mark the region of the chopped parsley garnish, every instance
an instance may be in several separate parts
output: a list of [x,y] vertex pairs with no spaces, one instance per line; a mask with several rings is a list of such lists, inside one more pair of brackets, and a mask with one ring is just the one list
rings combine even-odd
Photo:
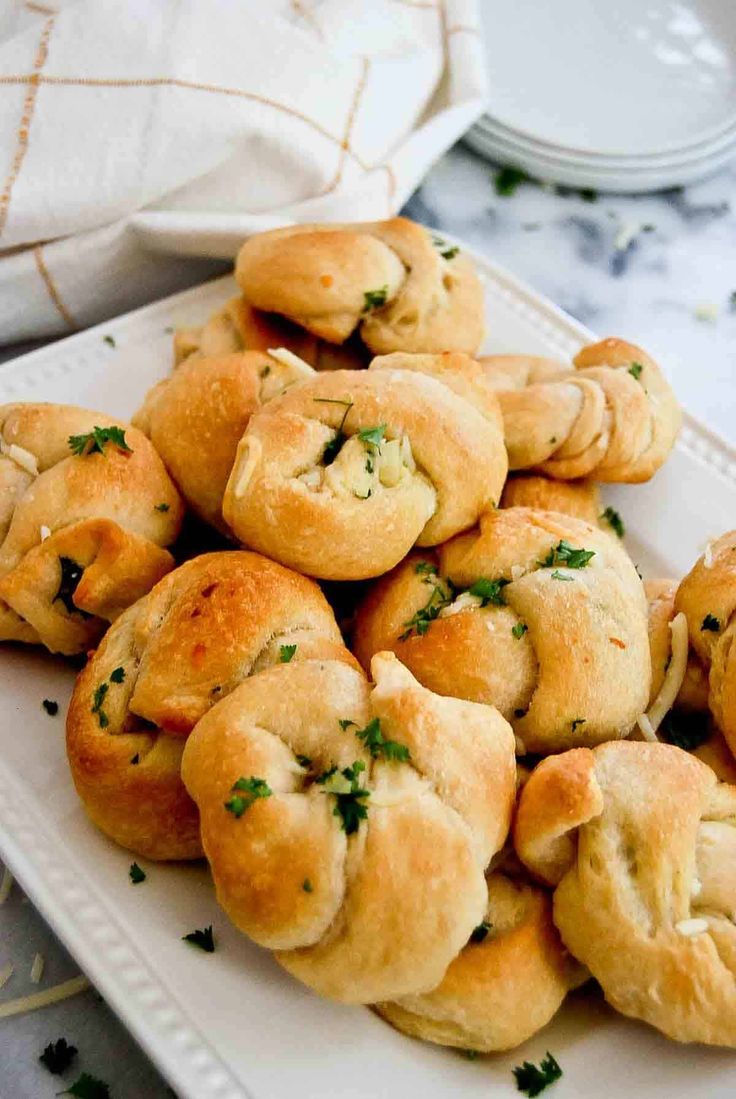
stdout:
[[388,295],[388,286],[387,284],[380,288],[375,290],[369,290],[364,292],[364,299],[363,314],[368,314],[371,310],[383,307],[386,303]]
[[435,575],[437,570],[435,565],[427,561],[418,561],[415,566],[415,573],[419,575]]
[[671,710],[664,718],[660,727],[661,737],[668,743],[680,748],[685,751],[692,751],[699,747],[711,737],[711,728],[708,714]]
[[584,202],[593,203],[598,200],[598,192],[592,188],[584,188],[580,190],[580,197]]
[[365,444],[375,447],[379,447],[384,437],[387,424],[380,424],[375,427],[364,429],[358,433],[358,438]]
[[279,659],[280,663],[289,663],[292,659],[297,649],[297,644],[285,644],[280,646],[279,655]]
[[433,245],[439,252],[441,257],[449,261],[455,257],[459,252],[460,250],[458,246],[450,246],[446,241],[439,237],[432,235],[432,241]]
[[42,704],[43,708],[49,716],[55,716],[58,714],[59,706],[58,701],[47,699],[43,699]]
[[498,606],[505,605],[505,599],[503,595],[503,589],[511,581],[501,578],[493,580],[481,577],[468,589],[469,593],[473,596],[481,598],[481,606],[484,607],[490,603]]
[[103,682],[96,687],[93,696],[93,704],[90,711],[97,716],[100,728],[106,728],[109,724],[109,718],[103,709],[104,701],[109,690],[109,686],[107,682]]
[[66,1090],[57,1094],[73,1096],[76,1099],[110,1099],[110,1094],[109,1085],[98,1078],[86,1073],[82,1073],[74,1083]]
[[560,581],[571,582],[573,578],[566,575],[562,573],[558,570],[554,570],[551,575],[552,579]]
[[155,505],[155,510],[161,513],[167,513],[170,509],[170,504],[163,502]]
[[639,380],[643,370],[643,365],[637,362],[631,364],[627,372],[632,375],[635,380]]
[[215,949],[215,945],[212,925],[202,929],[196,929],[182,937],[183,940],[195,946],[208,953],[213,953]]
[[546,558],[538,562],[541,567],[551,567],[562,565],[572,569],[578,569],[586,567],[596,552],[576,548],[563,539],[554,547],[550,550]]
[[399,637],[399,641],[404,641],[414,632],[419,636],[426,634],[432,621],[438,617],[441,610],[452,602],[454,594],[453,586],[448,582],[446,587],[439,581],[433,585],[432,591],[425,605],[421,608],[408,620],[404,624],[407,628]]
[[512,633],[514,637],[518,640],[527,632],[528,628],[527,624],[519,622],[512,627]]
[[238,819],[254,804],[256,800],[271,797],[273,792],[265,780],[257,777],[252,776],[248,778],[240,777],[230,789],[234,796],[224,803],[224,807]]
[[512,1070],[515,1077],[518,1090],[524,1093],[532,1099],[537,1096],[549,1086],[562,1077],[563,1073],[556,1059],[548,1051],[538,1067],[530,1062],[526,1061]]
[[496,194],[502,197],[507,197],[514,194],[520,184],[530,181],[530,178],[524,170],[513,166],[505,166],[498,171],[495,176],[495,188]]
[[367,807],[364,803],[370,796],[369,791],[360,785],[359,776],[365,769],[365,764],[360,759],[348,767],[341,770],[334,766],[317,778],[316,782],[324,787],[326,793],[334,795],[337,800],[332,815],[341,817],[341,826],[347,835],[357,832],[361,820],[367,818]]
[[357,726],[356,722],[350,719],[339,719],[338,723],[343,731],[347,730],[350,726]]
[[125,671],[123,667],[119,666],[112,671],[109,677],[111,683],[118,684],[122,683],[125,679]]
[[129,877],[133,885],[139,884],[146,880],[146,874],[135,861],[133,862],[129,869]]
[[381,757],[388,761],[407,762],[410,758],[410,753],[407,746],[398,742],[385,738],[380,727],[380,722],[379,718],[373,718],[364,729],[357,729],[355,734],[364,744],[373,759]]
[[571,729],[574,733],[578,727],[585,723],[587,719],[583,718],[576,718],[571,721]]
[[479,1052],[477,1050],[469,1049],[460,1049],[459,1052],[461,1056],[468,1060],[473,1061],[477,1060],[479,1056]]
[[309,878],[305,878],[302,884],[302,888],[304,892],[309,893],[313,893],[313,886]]
[[69,557],[59,556],[61,574],[59,587],[52,601],[61,600],[69,614],[76,613],[85,615],[85,612],[80,611],[73,602],[73,598],[84,571],[82,566]]
[[489,922],[484,920],[479,925],[475,927],[470,936],[469,942],[472,944],[479,944],[485,940],[492,926]]
[[114,337],[108,334],[103,337],[103,341],[111,347],[115,348],[116,344]]
[[302,768],[307,769],[311,767],[312,762],[311,758],[305,755],[301,754],[297,754],[296,757],[297,761]]
[[607,523],[619,538],[623,538],[625,534],[625,525],[619,513],[614,508],[607,506],[599,518]]
[[90,433],[69,436],[68,444],[73,454],[78,456],[87,455],[97,452],[104,454],[104,444],[111,443],[123,451],[132,452],[125,439],[125,433],[122,428],[115,426],[101,428],[96,425]]
[[322,457],[322,461],[325,466],[332,464],[342,448],[347,439],[343,429],[348,415],[353,406],[353,402],[326,398],[312,398],[317,403],[339,404],[345,408],[340,424],[333,438],[326,445]]
[[46,1046],[38,1059],[52,1075],[60,1075],[68,1069],[77,1054],[77,1048],[69,1043],[62,1037]]
[[701,627],[701,631],[719,632],[721,627],[720,619],[709,613],[704,618]]

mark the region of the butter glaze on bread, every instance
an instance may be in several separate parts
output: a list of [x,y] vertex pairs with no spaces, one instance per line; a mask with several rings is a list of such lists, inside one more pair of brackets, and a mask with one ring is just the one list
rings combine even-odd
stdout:
[[[345,1002],[368,1003],[435,987],[482,917],[488,900],[483,871],[507,834],[515,791],[514,742],[509,726],[494,709],[436,696],[420,686],[392,654],[379,654],[372,663],[373,689],[355,669],[322,659],[274,668],[248,680],[200,720],[185,748],[182,775],[201,813],[203,846],[211,865],[219,900],[234,923],[255,941],[277,951],[277,960],[292,974],[319,993]],[[363,763],[361,786],[368,790],[365,819],[350,833],[342,825],[334,796],[318,779],[333,768],[343,769]],[[409,749],[410,761],[372,759],[355,732],[377,718],[383,736]],[[224,807],[236,781],[256,777],[267,782],[271,795],[259,798],[238,818]]]
[[[77,791],[94,823],[121,845],[152,859],[188,859],[202,856],[197,813],[180,780],[180,765],[184,742],[199,718],[247,677],[280,662],[282,645],[294,645],[293,662],[317,656],[358,666],[344,647],[331,610],[314,583],[252,553],[234,551],[203,555],[180,566],[116,621],[78,678],[67,718],[67,754]],[[97,705],[101,684],[105,693]]]
[[[65,405],[20,403],[0,407],[0,639],[45,645],[49,650],[69,655],[84,651],[99,638],[105,626],[175,565],[172,557],[163,547],[173,542],[181,528],[183,504],[160,458],[147,438],[132,426],[100,413]],[[70,447],[69,436],[89,434],[96,427],[122,429],[128,450],[108,441],[100,451],[76,455]]]
[[400,216],[383,222],[324,225],[300,225],[259,234],[246,241],[238,255],[235,274],[247,301],[259,309],[281,314],[331,343],[342,344],[357,328],[366,346],[377,355],[397,351],[433,353],[448,351],[476,352],[484,336],[484,310],[482,286],[471,260],[457,249],[448,257],[441,254],[452,250],[436,246],[427,228]]
[[514,831],[516,852],[531,872],[555,887],[553,918],[567,948],[601,984],[607,1000],[621,1013],[646,1021],[674,1039],[736,1048],[736,788],[718,782],[710,767],[671,745],[622,742],[569,752],[540,762],[522,791]]

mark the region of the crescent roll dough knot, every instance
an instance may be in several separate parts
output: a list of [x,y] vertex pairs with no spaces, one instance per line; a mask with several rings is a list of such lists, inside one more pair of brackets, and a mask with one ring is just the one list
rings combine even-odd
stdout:
[[736,531],[731,531],[711,543],[679,586],[675,599],[675,609],[686,614],[691,648],[708,675],[708,705],[734,756],[736,756],[736,636]]
[[256,308],[283,315],[329,342],[342,343],[358,328],[365,345],[376,354],[398,351],[419,352],[464,351],[472,354],[480,346],[484,333],[483,289],[472,262],[461,251],[433,238],[425,228],[403,217],[381,222],[338,225],[303,225],[262,233],[246,241],[238,255],[235,274],[247,301]]
[[503,508],[512,507],[528,507],[544,510],[561,512],[586,521],[595,525],[602,525],[603,515],[603,508],[597,483],[591,480],[559,481],[542,476],[518,474],[509,477],[504,488],[499,506]]
[[447,369],[442,357],[419,356],[421,362],[411,369],[395,369],[381,358],[367,371],[337,371],[319,375],[281,395],[253,417],[241,441],[224,497],[223,516],[239,541],[305,573],[325,579],[359,579],[382,574],[400,561],[414,544],[433,545],[474,524],[485,507],[498,501],[506,472],[506,458],[495,395],[471,384],[479,368],[463,356],[449,356],[469,373]]
[[673,445],[681,424],[681,413],[674,394],[657,364],[645,351],[620,339],[610,338],[583,348],[574,359],[574,369],[551,360],[522,356],[490,356],[482,359],[499,394],[511,470],[533,468],[551,477],[565,480],[586,477],[609,482],[639,482],[649,480],[664,462]]
[[73,654],[86,650],[100,637],[105,625],[138,598],[175,565],[172,556],[163,548],[176,540],[183,518],[183,503],[150,441],[135,428],[102,414],[66,405],[26,403],[0,406],[0,639],[42,644],[54,652]]
[[245,678],[281,662],[323,658],[358,666],[344,647],[330,607],[315,583],[255,554],[236,551],[202,555],[178,567],[117,619],[78,678],[67,718],[67,752],[75,786],[91,819],[114,840],[138,854],[155,859],[192,859],[202,855],[197,812],[180,779],[180,764],[185,739],[200,717]]
[[525,508],[511,508],[483,514],[478,529],[457,536],[432,553],[414,554],[372,587],[356,614],[353,647],[364,668],[377,649],[391,649],[432,690],[494,705],[511,722],[526,751],[544,753],[626,736],[645,707],[649,696],[650,666],[644,589],[627,554],[611,534],[571,516]]
[[174,334],[174,366],[178,365],[190,357],[220,357],[246,350],[267,351],[273,348],[286,348],[316,369],[356,368],[365,365],[365,349],[357,348],[350,344],[344,347],[336,347],[320,340],[315,336],[285,319],[256,310],[241,297],[235,297],[214,313],[203,326],[178,329]]
[[516,1048],[549,1022],[570,990],[580,983],[585,974],[567,953],[553,924],[551,898],[546,891],[502,872],[493,872],[487,879],[488,900],[484,917],[459,955],[451,963],[439,985],[428,993],[405,996],[398,1001],[376,1004],[376,1011],[399,1030],[411,1036],[460,1049],[490,1052]]
[[515,849],[531,871],[554,885],[554,921],[568,950],[598,979],[609,1002],[621,1013],[645,1020],[675,1040],[736,1047],[736,788],[718,783],[711,769],[679,748],[662,744],[622,742],[569,752],[539,763],[522,791],[515,826]]
[[317,660],[271,669],[245,682],[198,723],[185,748],[182,771],[186,786],[200,810],[203,846],[211,865],[219,900],[234,923],[258,943],[277,951],[277,960],[293,975],[323,995],[347,1002],[368,1003],[435,987],[482,917],[488,901],[483,871],[507,834],[516,786],[512,730],[494,709],[454,699],[442,699],[421,687],[392,654],[379,654],[372,663],[373,689],[355,668]]
[[188,503],[201,518],[225,533],[229,533],[222,517],[222,500],[240,440],[252,415],[267,402],[290,387],[314,376],[311,367],[294,355],[274,347],[273,354],[263,351],[248,351],[208,357],[191,357],[149,391],[142,406],[132,422],[150,438]]

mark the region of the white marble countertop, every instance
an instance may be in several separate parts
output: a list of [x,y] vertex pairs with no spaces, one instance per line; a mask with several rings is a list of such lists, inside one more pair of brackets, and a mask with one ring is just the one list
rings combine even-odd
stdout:
[[[619,335],[641,344],[663,363],[684,406],[736,445],[736,166],[688,189],[634,197],[600,196],[594,201],[524,183],[508,198],[495,194],[494,168],[464,146],[457,146],[437,164],[405,209],[410,216],[454,234],[522,278],[602,336]],[[60,1005],[0,1022],[0,1099],[43,1099],[57,1094],[84,1070],[109,1082],[112,1099],[162,1099],[173,1094],[95,992],[90,990]],[[47,959],[43,984],[64,980],[78,969],[16,886],[0,913],[0,968],[11,958],[19,971],[13,981],[13,996],[32,991],[28,975],[36,951]],[[63,1078],[49,1075],[37,1060],[45,1044],[63,1035],[81,1050],[77,1063]]]

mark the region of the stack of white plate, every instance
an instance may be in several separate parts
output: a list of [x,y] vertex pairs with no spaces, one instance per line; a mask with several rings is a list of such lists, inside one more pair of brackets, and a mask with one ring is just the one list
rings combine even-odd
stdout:
[[465,137],[473,148],[493,161],[521,168],[536,178],[576,187],[636,193],[685,184],[712,173],[736,155],[736,0],[481,0],[489,76],[488,110]]

